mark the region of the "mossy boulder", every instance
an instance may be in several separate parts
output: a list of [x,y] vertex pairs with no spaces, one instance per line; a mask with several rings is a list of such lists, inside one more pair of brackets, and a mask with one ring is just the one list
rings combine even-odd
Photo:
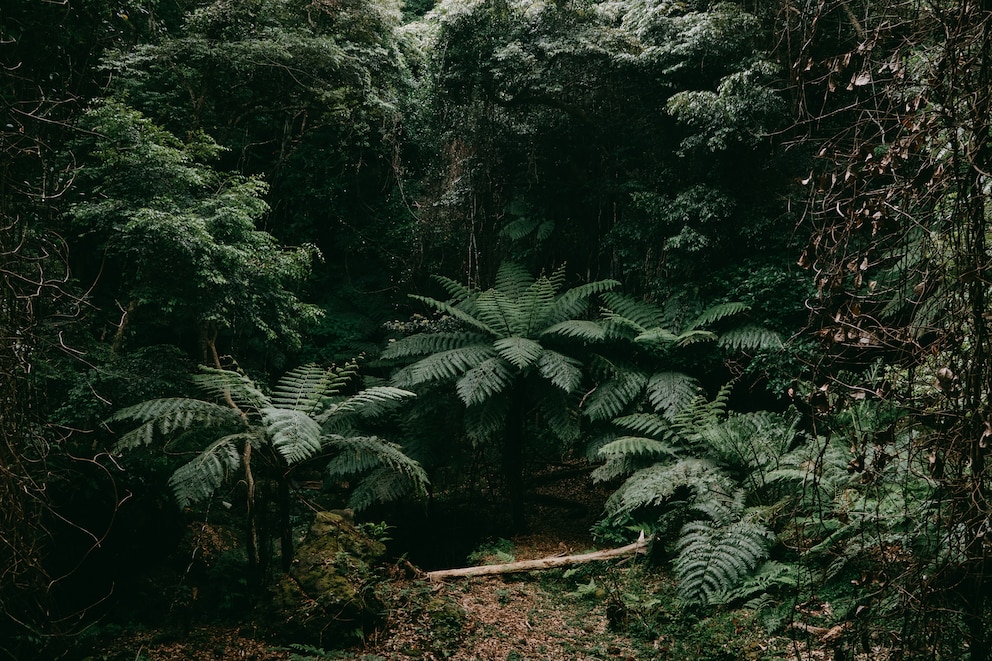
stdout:
[[270,621],[278,630],[279,637],[291,642],[312,644],[323,647],[352,642],[373,629],[382,611],[382,605],[374,590],[377,580],[372,566],[385,552],[384,545],[366,536],[341,512],[318,512],[304,541],[298,546],[291,571],[282,576],[273,588],[271,602],[274,613]]

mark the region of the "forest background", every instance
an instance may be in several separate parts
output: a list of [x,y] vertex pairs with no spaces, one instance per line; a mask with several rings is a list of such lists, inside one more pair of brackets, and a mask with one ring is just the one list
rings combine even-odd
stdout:
[[669,541],[654,552],[678,580],[681,600],[705,613],[746,604],[779,632],[826,593],[833,608],[815,626],[838,633],[847,649],[881,644],[910,658],[987,658],[991,525],[986,456],[992,438],[988,222],[992,159],[992,8],[985,2],[684,2],[621,0],[391,2],[387,0],[38,0],[16,0],[0,9],[2,80],[0,443],[0,651],[19,659],[26,649],[60,650],[91,623],[116,613],[179,544],[188,521],[226,515],[237,524],[241,593],[252,604],[290,567],[315,503],[394,523],[441,504],[489,498],[502,530],[528,527],[528,480],[562,458],[588,462],[613,493],[595,533],[605,544],[643,531]]

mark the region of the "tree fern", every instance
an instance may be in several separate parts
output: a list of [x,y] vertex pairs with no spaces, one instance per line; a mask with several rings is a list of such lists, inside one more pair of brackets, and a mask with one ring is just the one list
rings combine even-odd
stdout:
[[671,371],[654,373],[646,383],[645,393],[648,401],[654,410],[669,418],[673,417],[678,412],[691,403],[700,392],[699,384],[696,379],[684,373]]
[[429,482],[426,473],[420,465],[405,454],[399,446],[374,436],[354,437],[335,437],[329,439],[328,444],[335,452],[326,469],[327,476],[332,479],[363,477],[351,495],[348,505],[356,510],[361,510],[377,502],[388,502],[405,496],[425,494]]
[[174,471],[168,483],[180,508],[184,508],[208,498],[224,483],[232,472],[240,468],[241,463],[238,445],[241,442],[251,442],[257,440],[257,436],[246,433],[222,437],[213,442],[192,460]]
[[456,383],[456,391],[460,399],[469,406],[485,402],[511,385],[513,381],[513,373],[507,366],[506,361],[493,357],[466,372]]

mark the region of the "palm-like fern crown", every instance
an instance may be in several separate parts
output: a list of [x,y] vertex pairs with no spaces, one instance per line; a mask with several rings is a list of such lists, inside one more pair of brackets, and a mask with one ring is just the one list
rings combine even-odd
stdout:
[[412,297],[458,320],[467,328],[464,332],[418,334],[391,343],[382,357],[389,359],[421,358],[395,374],[394,383],[405,388],[429,381],[456,380],[459,397],[468,405],[478,404],[503,391],[521,374],[533,372],[564,391],[573,391],[581,376],[577,361],[546,347],[546,338],[557,335],[595,341],[605,337],[601,324],[580,318],[587,308],[591,297],[615,287],[618,283],[610,280],[596,281],[561,292],[565,279],[563,266],[551,274],[535,278],[518,264],[504,263],[499,270],[493,287],[481,292],[472,290],[447,278],[437,278],[452,298],[446,302],[423,296]]
[[[184,432],[200,429],[214,438],[195,458],[175,471],[170,482],[178,502],[183,507],[209,497],[241,463],[242,449],[246,443],[255,448],[271,448],[289,466],[313,457],[333,439],[336,449],[352,438],[366,439],[356,435],[358,420],[378,417],[414,393],[393,387],[372,387],[350,395],[342,395],[357,375],[357,363],[350,362],[341,367],[301,366],[290,371],[279,380],[271,394],[267,394],[245,375],[234,371],[204,368],[192,380],[209,401],[191,398],[149,400],[116,412],[107,422],[130,420],[142,423],[121,437],[116,447],[118,451],[151,444],[157,433],[171,439]],[[426,477],[412,459],[400,466],[395,458],[395,449],[382,443],[369,445],[382,450],[384,468],[397,468],[413,482],[414,490],[426,483]]]

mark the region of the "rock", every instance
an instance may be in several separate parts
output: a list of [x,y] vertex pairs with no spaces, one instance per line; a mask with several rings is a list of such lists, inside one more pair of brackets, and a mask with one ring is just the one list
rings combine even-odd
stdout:
[[294,643],[312,644],[320,647],[351,643],[372,630],[382,611],[382,603],[375,594],[376,577],[372,565],[386,552],[383,544],[367,537],[347,518],[336,512],[318,512],[305,539],[297,548],[292,570],[281,577],[272,590],[272,622],[278,636]]

